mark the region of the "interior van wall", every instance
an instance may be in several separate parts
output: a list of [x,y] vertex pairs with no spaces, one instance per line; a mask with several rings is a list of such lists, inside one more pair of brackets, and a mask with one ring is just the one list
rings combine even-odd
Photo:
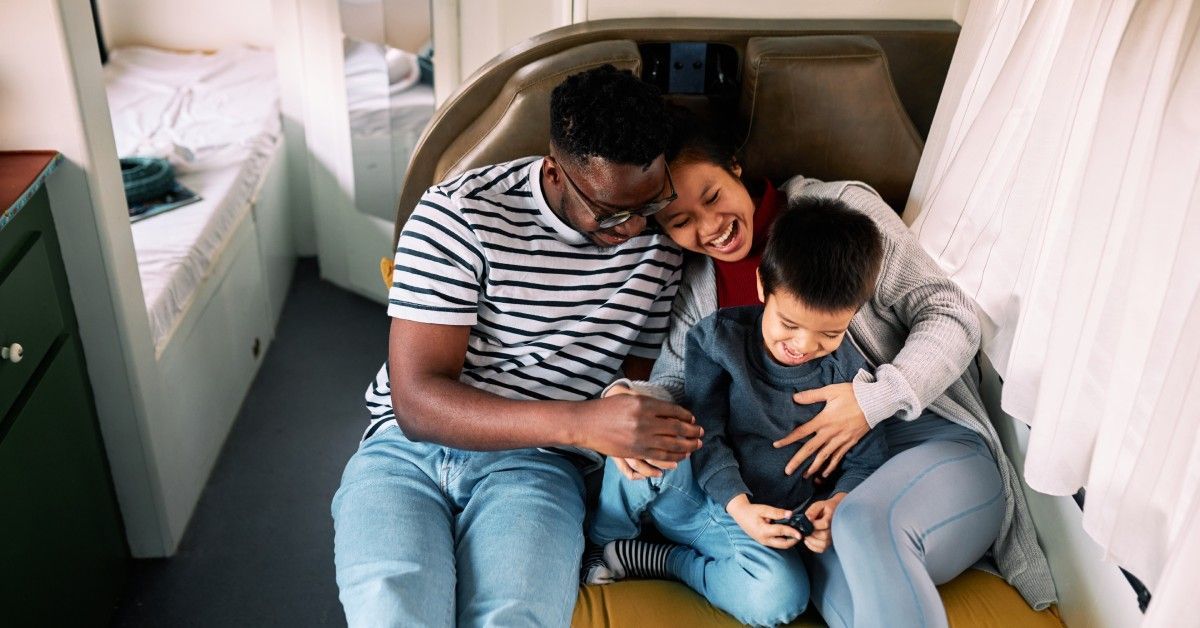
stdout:
[[106,44],[110,47],[134,45],[146,45],[175,50],[213,50],[241,44],[259,47],[272,47],[274,31],[270,0],[98,0],[97,5]]
[[[416,53],[431,40],[431,13],[429,0],[341,0],[340,9],[343,31],[349,36],[359,40],[386,44],[392,47]],[[383,21],[378,18],[382,11]]]

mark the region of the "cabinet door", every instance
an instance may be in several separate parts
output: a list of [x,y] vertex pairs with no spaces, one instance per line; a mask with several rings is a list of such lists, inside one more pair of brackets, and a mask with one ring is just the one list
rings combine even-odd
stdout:
[[128,553],[77,343],[73,337],[63,336],[0,424],[0,610],[0,623],[8,625],[106,625],[125,581]]

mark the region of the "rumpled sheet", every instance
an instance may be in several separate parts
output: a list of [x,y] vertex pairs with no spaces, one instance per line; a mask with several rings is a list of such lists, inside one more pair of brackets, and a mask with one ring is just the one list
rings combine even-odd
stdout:
[[247,48],[228,49],[214,54],[178,53],[143,47],[113,49],[105,69],[106,88],[119,156],[155,156],[171,160],[179,181],[202,197],[202,201],[130,225],[155,346],[159,354],[236,228],[252,207],[268,164],[277,147],[281,133],[274,52]]

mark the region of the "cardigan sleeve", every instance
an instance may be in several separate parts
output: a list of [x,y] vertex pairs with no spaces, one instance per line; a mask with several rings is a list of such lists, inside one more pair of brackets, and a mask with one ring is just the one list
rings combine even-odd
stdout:
[[[894,356],[881,356],[873,373],[861,371],[853,384],[855,394],[871,427],[894,415],[904,420],[914,420],[955,381],[961,377],[980,348],[981,328],[974,303],[966,293],[944,273],[920,245],[914,235],[889,206],[871,188],[851,183],[841,196],[850,206],[866,214],[876,222],[884,238],[885,259],[870,307],[888,308],[908,330],[903,345]],[[883,321],[867,312],[862,318],[863,325],[878,327],[872,333],[882,333]]]

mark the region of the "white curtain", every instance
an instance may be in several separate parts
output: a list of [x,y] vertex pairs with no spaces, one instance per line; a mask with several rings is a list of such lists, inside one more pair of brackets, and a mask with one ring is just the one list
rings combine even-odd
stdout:
[[1196,623],[1200,581],[1200,261],[1200,0],[972,0],[905,216],[925,248],[978,301],[985,320],[985,351],[1004,379],[1003,408],[1032,427],[1025,476],[1033,489],[1063,496],[1087,487],[1084,527],[1112,559],[1142,579],[1155,595],[1146,625],[1169,626]]

